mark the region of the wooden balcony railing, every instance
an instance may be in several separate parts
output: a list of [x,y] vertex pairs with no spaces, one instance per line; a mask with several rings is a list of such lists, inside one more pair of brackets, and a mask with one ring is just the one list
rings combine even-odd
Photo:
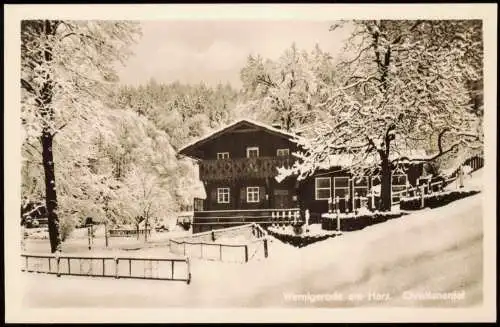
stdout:
[[290,168],[294,162],[294,158],[290,156],[285,156],[281,157],[266,157],[244,158],[233,159],[213,160],[205,160],[199,163],[200,171],[200,180],[222,180],[244,178],[271,178],[276,176],[278,172],[276,167],[281,167]]

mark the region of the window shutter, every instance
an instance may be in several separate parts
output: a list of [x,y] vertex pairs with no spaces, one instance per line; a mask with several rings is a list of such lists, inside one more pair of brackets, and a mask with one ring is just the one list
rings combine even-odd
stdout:
[[240,190],[240,201],[241,203],[245,203],[247,199],[246,198],[246,188],[244,187],[243,186]]
[[217,203],[217,188],[213,188],[210,193],[210,198],[212,203]]
[[259,202],[264,202],[265,200],[266,188],[263,186],[261,186],[259,190]]

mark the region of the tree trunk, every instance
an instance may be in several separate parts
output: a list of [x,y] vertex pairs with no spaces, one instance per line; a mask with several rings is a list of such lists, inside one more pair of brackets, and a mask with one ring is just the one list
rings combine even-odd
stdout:
[[391,172],[390,163],[387,157],[382,159],[381,168],[381,187],[380,196],[381,202],[380,211],[391,211],[391,199],[392,195],[391,184],[392,173]]
[[148,223],[149,219],[148,215],[146,215],[145,222],[145,242],[147,242],[148,237],[147,233],[148,235]]
[[50,244],[52,253],[61,250],[61,240],[59,228],[60,225],[57,213],[57,205],[58,207],[57,199],[55,178],[55,174],[53,154],[53,136],[49,131],[45,130],[42,136],[42,154],[45,177],[46,195],[46,204]]

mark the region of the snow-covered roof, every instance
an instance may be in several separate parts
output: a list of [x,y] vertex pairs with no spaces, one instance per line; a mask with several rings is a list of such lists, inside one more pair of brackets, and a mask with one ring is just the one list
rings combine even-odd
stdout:
[[271,126],[266,124],[249,119],[245,118],[246,119],[239,119],[233,122],[228,125],[218,129],[188,144],[179,150],[178,153],[190,156],[188,153],[195,147],[215,138],[220,135],[237,127],[243,124],[248,124],[263,130],[276,134],[280,135],[289,139],[294,139],[298,137],[296,134],[277,128]]
[[[285,137],[294,142],[305,137],[274,127],[261,122],[245,118],[246,119],[239,119],[230,124],[216,130],[208,134],[203,137],[192,142],[180,149],[178,153],[189,156],[194,157],[192,150],[196,147],[203,144],[208,141],[217,137],[225,132],[232,130],[243,124],[248,124],[263,130]],[[337,154],[329,156],[329,158],[320,165],[319,169],[328,169],[334,167],[344,167],[352,165],[353,161],[355,158],[353,154]],[[393,160],[397,158],[407,158],[410,160],[418,160],[416,159],[428,160],[433,156],[427,154],[425,150],[417,149],[418,150],[391,151],[390,160]],[[378,161],[373,163],[378,165]]]
[[[351,166],[356,158],[354,154],[336,154],[334,155],[330,155],[327,160],[319,164],[319,169],[328,169],[334,167],[346,167]],[[397,153],[393,152],[390,156],[390,160],[404,157],[410,160],[423,159],[431,158],[432,156],[428,155],[425,150],[409,150]],[[379,164],[378,158],[374,157],[373,165]]]

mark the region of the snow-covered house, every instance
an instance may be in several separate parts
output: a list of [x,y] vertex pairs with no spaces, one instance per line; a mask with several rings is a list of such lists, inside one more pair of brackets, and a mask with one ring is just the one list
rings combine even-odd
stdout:
[[[300,149],[294,140],[298,136],[282,129],[246,119],[242,119],[197,140],[179,150],[179,154],[190,157],[198,161],[200,179],[203,183],[207,197],[203,202],[202,208],[198,205],[194,212],[193,221],[193,233],[200,232],[212,229],[227,227],[250,222],[270,223],[274,213],[303,214],[305,209],[309,209],[312,220],[320,217],[321,213],[327,212],[329,199],[338,196],[344,198],[347,194],[350,198],[356,193],[361,196],[365,195],[372,186],[377,184],[377,177],[365,176],[353,179],[344,168],[349,164],[349,157],[334,157],[312,176],[301,182],[293,176],[277,181],[278,167],[291,167],[296,159],[292,154]],[[421,172],[421,166],[416,166],[413,170],[409,170],[410,176],[406,173],[393,174],[393,190],[406,186],[408,181],[412,185]]]

